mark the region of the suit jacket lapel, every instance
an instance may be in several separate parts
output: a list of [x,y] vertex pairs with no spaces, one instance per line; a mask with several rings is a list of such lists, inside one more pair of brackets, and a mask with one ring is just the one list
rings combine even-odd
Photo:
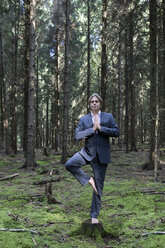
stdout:
[[103,116],[104,115],[103,112],[101,112],[100,117],[100,126],[102,124]]
[[91,113],[88,114],[88,119],[87,119],[89,124],[91,125],[89,126],[93,126],[92,117]]

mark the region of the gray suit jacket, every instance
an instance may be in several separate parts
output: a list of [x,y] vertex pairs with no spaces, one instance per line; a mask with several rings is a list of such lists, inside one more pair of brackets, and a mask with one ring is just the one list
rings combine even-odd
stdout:
[[107,164],[111,162],[110,152],[110,148],[109,137],[115,137],[119,136],[119,130],[117,125],[114,119],[112,114],[103,112],[101,112],[100,118],[100,122],[101,130],[95,132],[93,129],[93,125],[91,113],[86,115],[81,118],[80,119],[79,123],[77,129],[76,127],[75,138],[78,140],[85,139],[85,145],[80,152],[80,153],[86,160],[91,161],[95,156],[97,152],[99,159],[102,164]]

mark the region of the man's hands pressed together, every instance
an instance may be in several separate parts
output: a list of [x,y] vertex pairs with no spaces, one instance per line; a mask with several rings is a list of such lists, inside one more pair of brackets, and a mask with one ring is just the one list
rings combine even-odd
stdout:
[[94,116],[94,126],[93,127],[94,131],[99,130],[101,129],[99,119],[97,114],[95,115]]

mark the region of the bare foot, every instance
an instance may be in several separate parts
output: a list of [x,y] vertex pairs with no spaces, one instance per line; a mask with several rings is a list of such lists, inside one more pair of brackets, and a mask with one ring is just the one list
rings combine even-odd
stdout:
[[92,224],[98,224],[99,223],[98,219],[94,218],[91,219]]
[[92,176],[88,182],[92,187],[94,191],[96,194],[97,195],[99,195],[97,190],[96,187],[95,182],[93,178]]

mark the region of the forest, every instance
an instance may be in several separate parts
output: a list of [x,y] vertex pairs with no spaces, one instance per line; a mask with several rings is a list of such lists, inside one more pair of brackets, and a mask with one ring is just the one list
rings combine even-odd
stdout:
[[164,85],[165,79],[164,61],[165,57],[165,16],[164,1],[105,1],[89,1],[81,3],[80,1],[16,1],[8,1],[2,0],[0,8],[1,12],[0,31],[0,82],[1,102],[0,147],[3,152],[16,154],[22,149],[25,153],[25,167],[35,167],[35,148],[50,147],[56,151],[62,151],[62,162],[66,161],[68,148],[74,146],[74,131],[80,116],[88,112],[87,100],[93,92],[99,93],[104,101],[102,111],[112,112],[118,124],[120,131],[120,137],[117,142],[119,146],[125,145],[126,152],[138,150],[138,143],[142,144],[146,142],[150,143],[150,161],[146,167],[153,169],[155,163],[159,163],[158,149],[165,143],[165,89]]
[[[51,233],[53,228],[60,229],[64,240],[57,234],[58,242],[51,246],[49,238],[45,242],[31,239],[31,246],[28,240],[28,234],[20,246],[12,241],[12,236],[6,246],[0,231],[0,241],[3,247],[27,247],[150,247],[158,247],[156,243],[138,243],[128,240],[131,230],[135,224],[128,224],[128,232],[123,239],[118,238],[125,228],[119,231],[116,219],[113,227],[119,235],[110,231],[111,235],[97,246],[97,242],[92,245],[91,239],[87,240],[84,246],[82,236],[78,242],[68,239],[65,235],[73,225],[78,226],[86,215],[80,217],[80,222],[74,211],[66,222],[65,208],[57,200],[51,204],[57,204],[56,211],[63,216],[60,223],[68,223],[69,228],[54,227],[50,220],[52,207],[46,209],[47,183],[53,183],[53,187],[60,201],[68,201],[69,195],[58,196],[63,188],[68,187],[68,183],[72,181],[62,169],[67,159],[83,145],[83,141],[79,142],[75,140],[75,130],[80,117],[89,112],[88,99],[93,92],[98,93],[103,99],[102,111],[112,113],[118,125],[121,135],[116,139],[111,138],[113,158],[112,169],[112,189],[106,180],[106,188],[112,193],[111,198],[115,199],[114,190],[120,185],[116,194],[129,194],[129,187],[132,187],[132,200],[139,198],[142,202],[141,194],[153,193],[151,201],[143,203],[146,210],[149,203],[157,202],[153,210],[160,209],[159,220],[155,218],[154,226],[156,231],[162,223],[161,230],[163,235],[165,218],[162,208],[164,200],[165,152],[165,0],[88,0],[84,1],[74,0],[1,0],[0,5],[0,161],[0,181],[2,185],[2,191],[0,195],[0,202],[3,206],[2,215],[4,216],[0,222],[0,227],[4,227],[3,219],[9,229],[15,224],[29,226],[38,217],[30,216],[33,207],[41,207],[43,212],[47,216],[41,222],[47,221]],[[23,216],[16,215],[20,213],[19,209],[25,202],[29,204],[35,202],[34,206],[27,208]],[[122,218],[134,213],[122,213],[122,203],[118,201],[120,223]],[[86,196],[79,197],[80,209],[84,209],[83,197],[89,198],[86,191]],[[13,213],[5,214],[9,206],[7,200],[13,205]],[[75,204],[77,198],[73,191],[73,197],[68,208]],[[30,176],[33,186],[25,196],[26,189],[30,184]],[[52,179],[50,172],[54,167],[56,179]],[[161,241],[157,237],[156,241],[163,248],[164,236]],[[102,214],[105,225],[109,229],[106,217]],[[119,178],[124,172],[123,185]],[[23,185],[20,193],[15,188]],[[133,171],[136,175],[132,182],[130,174],[133,176]],[[27,213],[33,221],[25,219]],[[108,204],[109,194],[103,204]],[[9,191],[6,196],[5,190],[6,186]],[[151,223],[147,220],[147,226],[151,227]],[[44,180],[44,176],[46,181],[42,184],[40,180]],[[9,218],[13,220],[9,226]],[[17,199],[17,193],[22,197]],[[157,218],[150,213],[150,217]],[[35,227],[42,224],[38,222]],[[38,194],[33,195],[35,190]],[[19,240],[20,236],[14,238]]]

